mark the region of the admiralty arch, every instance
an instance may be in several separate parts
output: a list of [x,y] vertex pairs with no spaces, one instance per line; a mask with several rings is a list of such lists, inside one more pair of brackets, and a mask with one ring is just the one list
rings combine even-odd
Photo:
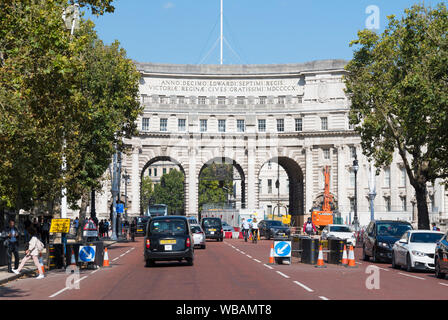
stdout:
[[[198,178],[202,168],[213,161],[233,164],[240,177],[241,208],[259,209],[259,181],[258,176],[263,165],[270,161],[277,163],[286,171],[289,183],[289,211],[299,223],[308,215],[317,196],[323,193],[324,181],[323,168],[330,166],[330,189],[343,216],[352,215],[354,194],[354,174],[352,168],[355,152],[359,161],[359,170],[357,174],[358,198],[358,213],[361,224],[366,224],[370,218],[368,196],[369,171],[370,165],[362,154],[360,138],[348,122],[349,102],[345,94],[343,81],[345,60],[320,60],[303,63],[271,65],[184,65],[135,62],[140,74],[140,100],[145,109],[138,121],[139,135],[125,141],[131,151],[123,156],[122,168],[130,177],[127,186],[129,216],[140,215],[140,184],[144,170],[150,165],[158,161],[170,161],[178,165],[185,176],[185,215],[198,215]],[[414,217],[414,193],[404,172],[401,159],[396,155],[392,164],[380,172],[376,179],[375,211],[381,216],[412,221]],[[444,186],[430,187],[428,198],[432,218],[446,215],[446,196]],[[111,196],[110,183],[106,182],[102,193],[96,195],[96,209],[99,216],[108,217]]]

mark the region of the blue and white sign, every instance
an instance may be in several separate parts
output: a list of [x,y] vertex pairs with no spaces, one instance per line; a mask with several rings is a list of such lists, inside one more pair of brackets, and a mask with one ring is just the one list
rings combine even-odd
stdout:
[[291,241],[274,241],[274,257],[291,257]]
[[124,204],[120,203],[116,205],[116,212],[119,213],[124,213]]
[[95,260],[95,258],[96,246],[80,246],[79,249],[78,261],[81,262],[94,262]]

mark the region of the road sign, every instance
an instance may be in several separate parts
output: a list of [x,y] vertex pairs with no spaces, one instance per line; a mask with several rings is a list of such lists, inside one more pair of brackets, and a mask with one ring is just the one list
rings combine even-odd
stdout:
[[291,241],[274,241],[274,257],[291,257]]
[[51,222],[50,231],[48,232],[53,233],[69,233],[70,227],[70,219],[52,219]]
[[124,211],[124,204],[120,203],[116,205],[116,212],[119,213],[123,213]]
[[83,230],[83,236],[86,237],[97,237],[98,235],[98,231],[96,226],[93,220],[88,220],[85,224]]
[[80,246],[79,249],[78,261],[81,262],[94,262],[95,260],[95,258],[96,246]]

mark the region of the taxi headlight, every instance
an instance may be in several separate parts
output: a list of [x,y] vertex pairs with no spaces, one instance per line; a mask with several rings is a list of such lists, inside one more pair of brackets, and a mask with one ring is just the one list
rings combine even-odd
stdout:
[[378,245],[383,247],[388,248],[389,247],[388,243],[384,242],[379,242]]

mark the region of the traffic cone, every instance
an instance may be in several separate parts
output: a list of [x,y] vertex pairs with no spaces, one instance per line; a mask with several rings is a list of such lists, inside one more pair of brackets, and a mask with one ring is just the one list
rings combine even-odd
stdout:
[[41,266],[42,274],[45,274],[45,267],[43,263],[42,253],[40,251],[39,256],[39,263]]
[[350,249],[348,259],[348,263],[347,267],[350,268],[357,268],[356,264],[355,263],[355,259],[353,247],[354,246],[350,245]]
[[343,266],[347,266],[348,262],[346,247],[346,245],[344,245],[342,260],[342,262],[341,262]]
[[274,255],[274,246],[272,242],[270,252],[269,263],[267,264],[275,264]]
[[110,266],[107,250],[107,246],[104,250],[104,256],[103,263],[103,267],[108,267]]
[[323,257],[322,244],[321,246],[320,244],[318,257],[316,268],[326,268],[326,265],[325,267]]
[[73,248],[72,247],[71,254],[71,261],[70,265],[75,265],[76,267],[76,260]]

